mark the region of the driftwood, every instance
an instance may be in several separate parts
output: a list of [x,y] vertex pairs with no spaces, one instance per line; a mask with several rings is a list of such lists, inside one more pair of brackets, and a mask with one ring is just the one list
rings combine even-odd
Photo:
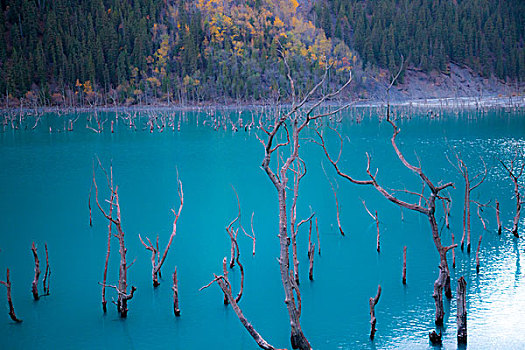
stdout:
[[[455,268],[455,252],[454,248],[451,249],[452,253],[452,267]],[[453,246],[454,244],[454,240],[455,238],[453,233],[451,233],[451,242]]]
[[110,204],[116,208],[116,218],[111,214],[106,213],[100,204],[98,197],[98,188],[95,177],[95,173],[93,169],[93,185],[95,189],[95,197],[97,205],[100,211],[106,219],[114,224],[117,230],[117,233],[113,235],[118,239],[119,245],[120,260],[119,271],[119,280],[118,287],[113,285],[108,285],[104,283],[99,283],[104,287],[110,287],[115,289],[118,295],[117,304],[117,310],[120,316],[123,318],[127,317],[128,308],[127,307],[127,302],[132,299],[136,288],[132,285],[131,292],[127,295],[127,272],[132,263],[129,266],[126,261],[126,254],[127,250],[125,246],[124,233],[121,223],[121,215],[119,202],[118,187],[113,187],[112,171],[111,173],[111,179],[106,171],[98,160],[100,166],[106,176],[111,196]]
[[7,268],[6,277],[6,281],[0,281],[0,283],[6,287],[7,293],[7,299],[9,307],[9,315],[13,321],[18,323],[22,322],[22,320],[17,318],[14,308],[11,295],[11,288],[10,273],[9,268]]
[[376,321],[375,312],[375,306],[378,302],[381,294],[381,287],[379,284],[378,287],[377,293],[375,297],[371,297],[369,300],[370,311],[371,321],[370,320],[371,326],[370,339],[373,340],[375,335],[376,330],[375,328],[377,320]]
[[180,316],[179,302],[178,291],[177,271],[177,268],[176,266],[173,275],[173,288],[172,286],[173,294],[173,307],[175,316]]
[[160,274],[160,270],[167,256],[167,255],[177,231],[177,223],[181,213],[183,207],[184,201],[184,195],[181,181],[177,178],[178,189],[178,193],[180,201],[179,207],[177,213],[173,208],[174,219],[172,227],[172,232],[170,236],[161,258],[158,243],[158,235],[155,247],[147,236],[146,239],[148,243],[146,244],[139,233],[139,239],[142,244],[146,249],[151,251],[152,275],[153,286],[156,287],[160,284],[158,280]]
[[[525,162],[522,162],[521,168],[516,162],[516,161],[520,152],[516,151],[516,155],[511,161],[509,165],[506,165],[501,159],[500,162],[504,168],[506,170],[514,185],[514,193],[516,200],[516,213],[514,217],[512,229],[508,229],[515,237],[519,237],[518,229],[520,217],[522,201],[521,200],[519,179],[522,175],[525,167]],[[520,156],[523,156],[522,152]]]
[[458,343],[467,343],[467,320],[466,297],[466,282],[464,278],[460,277],[458,281],[457,288],[457,339]]
[[38,300],[39,299],[38,286],[38,280],[41,272],[39,266],[39,260],[37,252],[37,249],[34,242],[32,242],[32,246],[31,248],[35,262],[35,267],[34,271],[35,271],[34,279],[32,283],[32,292],[34,300]]
[[267,350],[275,350],[275,348],[267,342],[262,337],[255,329],[251,323],[247,320],[239,306],[235,298],[233,297],[231,285],[228,279],[227,264],[227,259],[228,258],[224,257],[223,262],[223,275],[218,276],[214,275],[215,278],[208,284],[199,289],[202,290],[208,287],[215,282],[217,282],[227,299],[232,308],[243,325],[255,341],[260,348]]

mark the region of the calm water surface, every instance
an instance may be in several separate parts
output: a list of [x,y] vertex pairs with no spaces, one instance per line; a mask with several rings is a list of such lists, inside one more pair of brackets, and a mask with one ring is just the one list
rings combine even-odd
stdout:
[[[230,308],[223,305],[221,291],[216,285],[199,292],[222,268],[222,257],[229,255],[229,239],[224,228],[238,213],[233,184],[241,200],[243,225],[249,229],[252,211],[257,239],[256,256],[251,255],[251,239],[238,235],[246,276],[244,293],[240,306],[259,332],[274,346],[289,348],[289,326],[277,261],[279,252],[276,192],[260,166],[264,150],[253,132],[216,131],[202,124],[203,113],[186,112],[179,131],[150,132],[129,130],[120,119],[114,135],[105,130],[101,135],[84,128],[86,114],[82,114],[73,132],[48,132],[62,127],[72,115],[46,115],[35,130],[6,130],[0,134],[0,277],[4,280],[6,267],[10,267],[15,309],[23,324],[15,324],[9,319],[4,287],[0,292],[0,347],[4,349],[89,349],[93,348],[126,349],[162,348],[185,349],[256,349],[255,344]],[[315,282],[308,281],[307,260],[308,231],[302,227],[298,239],[302,300],[302,328],[315,349],[430,349],[427,333],[433,329],[434,309],[432,291],[439,261],[425,216],[401,210],[371,189],[346,183],[324,162],[330,179],[337,180],[344,237],[337,230],[334,196],[320,166],[324,156],[318,146],[305,140],[301,151],[308,165],[308,175],[303,179],[298,206],[298,218],[308,217],[311,207],[318,217],[322,254],[315,256]],[[415,151],[431,180],[455,181],[450,227],[441,231],[443,241],[449,245],[452,232],[459,241],[462,233],[463,179],[446,159],[452,147],[460,152],[473,175],[482,170],[481,155],[490,169],[486,182],[472,193],[472,199],[481,202],[500,200],[502,222],[510,227],[515,208],[512,184],[498,164],[498,159],[511,160],[515,147],[525,148],[525,114],[500,112],[447,114],[441,119],[431,119],[423,112],[399,123],[402,130],[397,142],[409,160],[417,163]],[[525,289],[521,259],[525,244],[507,232],[497,235],[494,208],[485,208],[482,214],[489,227],[485,231],[472,205],[472,254],[456,250],[456,268],[451,270],[453,292],[460,275],[467,279],[468,343],[469,349],[525,349]],[[121,320],[111,304],[106,315],[101,311],[100,292],[106,247],[107,222],[93,207],[93,227],[89,226],[88,198],[95,155],[107,166],[111,160],[118,187],[129,261],[136,259],[128,274],[129,284],[138,287],[134,298],[130,301],[128,319]],[[360,124],[354,123],[355,111],[347,112],[339,129],[346,139],[340,167],[355,177],[365,179],[366,151],[372,155],[372,169],[379,168],[378,180],[387,187],[420,190],[421,181],[400,164],[390,144],[391,126],[378,121],[376,113],[358,110],[365,118]],[[172,208],[177,208],[177,170],[183,183],[185,202],[174,242],[162,270],[164,276],[158,289],[152,288],[150,255],[139,242],[138,234],[154,239],[158,233],[162,247],[172,231]],[[34,265],[30,248],[34,240],[38,245],[42,267],[44,242],[48,243],[52,270],[51,295],[34,302],[30,293]],[[445,300],[444,349],[456,349],[456,293],[451,301]],[[378,331],[374,342],[369,341],[369,297],[374,296],[379,283],[384,289],[376,309]],[[178,270],[181,318],[174,318],[172,308],[171,273],[176,265]],[[360,203],[363,198],[371,210],[377,210],[381,221],[381,254],[376,253],[375,225]],[[117,243],[114,239],[107,282],[116,284],[118,276]],[[407,246],[407,286],[401,284],[403,245]],[[475,272],[475,251],[480,234],[484,236],[480,250],[481,272]],[[236,267],[229,275],[236,291],[240,274]],[[332,133],[328,141],[332,153],[338,153],[337,140]],[[525,235],[525,218],[520,221],[520,234]],[[243,112],[244,120],[252,119],[248,111]],[[107,291],[110,300],[115,296],[112,290]],[[114,119],[114,112],[102,116]],[[101,185],[101,197],[108,193]],[[105,180],[98,174],[99,185]],[[442,223],[442,210],[437,215]]]

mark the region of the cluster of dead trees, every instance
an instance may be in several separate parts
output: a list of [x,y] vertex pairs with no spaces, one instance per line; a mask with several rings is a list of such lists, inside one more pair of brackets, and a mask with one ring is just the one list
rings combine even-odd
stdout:
[[[324,103],[335,99],[352,81],[351,77],[337,90],[319,95],[319,91],[325,86],[330,67],[327,68],[322,80],[303,96],[297,92],[287,60],[283,54],[290,90],[291,106],[276,108],[266,124],[260,121],[255,134],[265,151],[261,166],[276,191],[278,209],[279,269],[290,326],[290,342],[293,349],[307,350],[312,348],[301,326],[302,301],[300,287],[297,235],[303,225],[309,226],[308,263],[309,280],[313,280],[313,268],[316,242],[312,238],[314,219],[317,236],[317,249],[321,253],[317,218],[314,212],[302,219],[297,219],[297,206],[301,181],[307,173],[307,165],[300,152],[305,130],[311,129],[316,138],[311,140],[320,147],[337,175],[355,185],[369,187],[400,208],[420,213],[429,221],[429,232],[439,257],[438,274],[432,293],[435,305],[435,325],[442,326],[445,314],[443,297],[452,298],[450,271],[447,253],[452,252],[452,267],[455,268],[454,236],[451,232],[451,245],[444,244],[438,222],[437,211],[442,203],[445,223],[447,228],[452,200],[449,190],[454,187],[454,183],[431,180],[420,165],[408,160],[398,144],[398,136],[401,132],[388,102],[385,120],[392,127],[391,146],[402,165],[417,177],[422,186],[422,190],[390,189],[384,185],[373,168],[371,155],[366,153],[366,162],[362,168],[366,174],[365,179],[357,179],[341,169],[340,162],[343,151],[343,138],[335,127],[323,128],[322,120],[331,119],[350,105],[333,108],[322,108]],[[106,288],[116,290],[117,299],[114,303],[120,316],[127,317],[129,303],[137,288],[128,286],[128,271],[135,261],[128,263],[119,199],[118,187],[114,184],[112,167],[107,171],[98,160],[97,168],[103,171],[110,197],[101,203],[94,168],[92,186],[97,207],[108,222],[107,249],[102,282],[102,309],[107,312]],[[256,242],[253,226],[253,212],[251,218],[251,235],[242,225],[240,200],[234,188],[239,213],[225,228],[231,244],[230,258],[224,257],[222,275],[216,275],[203,289],[217,283],[224,295],[223,303],[231,306],[238,318],[261,349],[276,349],[259,334],[243,313],[239,304],[243,295],[245,273],[237,240],[239,232],[253,240],[253,256]],[[470,205],[476,203],[478,216],[486,229],[485,220],[481,213],[490,205],[471,200],[471,193],[487,179],[488,169],[482,158],[483,170],[472,176],[460,153],[454,152],[456,161],[451,163],[465,180],[464,195],[462,250],[466,239],[467,253],[471,251]],[[176,179],[180,203],[177,210],[172,209],[174,216],[172,231],[163,250],[159,246],[159,235],[155,241],[139,236],[140,243],[151,253],[152,281],[154,287],[160,286],[161,270],[177,231],[177,225],[184,203],[184,195],[181,181]],[[510,232],[517,237],[522,200],[519,180],[523,173],[525,164],[517,160],[522,155],[518,150],[511,162],[500,161],[513,183],[516,200],[516,214]],[[467,342],[466,280],[461,276],[457,282],[457,342]],[[109,259],[113,237],[117,240],[120,258],[118,283],[110,285],[107,281]],[[163,131],[167,127],[175,128],[175,118],[149,114],[146,129]],[[234,132],[243,127],[247,131],[255,125],[253,114],[251,123],[244,125],[240,114],[238,122],[213,116],[211,124],[214,129],[226,128],[229,121]],[[371,323],[370,339],[374,340],[377,321],[375,310],[383,289],[378,285],[377,294],[369,299]],[[338,156],[333,157],[325,141],[325,132],[334,132],[340,141]],[[380,253],[380,222],[377,210],[370,210],[362,199],[363,206],[376,225],[377,238],[376,251]],[[35,244],[32,248],[35,261],[35,278],[31,287],[35,301],[39,296],[37,286],[40,274],[39,262]],[[177,267],[173,274],[173,309],[176,316],[180,315],[178,292]],[[237,293],[233,292],[228,270],[237,266],[240,272],[240,287]],[[0,281],[7,289],[11,318],[18,322],[11,299],[11,285],[8,268],[6,281]],[[88,128],[96,132],[102,132],[104,123],[95,113],[94,120],[89,120]],[[337,187],[329,180],[336,203],[338,228],[342,236]],[[46,244],[46,271],[44,279],[44,293],[49,294],[47,249]],[[406,284],[406,261],[407,249],[404,245],[403,256],[402,283]],[[441,342],[441,333],[430,333],[431,342]],[[129,115],[126,120],[130,128],[136,127],[135,116]],[[496,211],[499,234],[502,228],[499,213],[499,204],[496,200]],[[480,269],[479,254],[481,239],[480,234],[476,256],[476,269]],[[91,225],[91,194],[90,190],[89,208]],[[182,123],[179,117],[177,129]]]
[[[45,243],[46,267],[45,265],[44,276],[42,282],[43,288],[43,294],[39,294],[38,286],[41,273],[37,247],[33,241],[32,243],[31,250],[34,260],[35,267],[34,270],[34,278],[31,284],[31,290],[33,298],[35,301],[39,300],[41,296],[46,296],[50,295],[50,283],[51,269],[49,263],[49,259],[47,243]],[[9,316],[13,321],[19,323],[23,321],[17,317],[15,313],[14,306],[12,299],[11,290],[10,270],[7,268],[5,281],[0,281],[0,283],[6,287],[7,296],[7,300],[9,308]]]
[[[128,270],[133,264],[135,260],[128,265],[126,258],[127,249],[125,243],[125,234],[123,230],[119,200],[118,188],[113,181],[113,169],[110,165],[109,172],[102,166],[101,162],[97,158],[98,166],[104,174],[106,179],[109,192],[108,206],[107,210],[103,208],[99,200],[98,189],[95,173],[95,166],[93,166],[93,179],[88,202],[90,217],[90,225],[92,225],[91,206],[91,192],[94,186],[96,204],[99,210],[108,221],[108,230],[107,249],[104,268],[103,281],[99,283],[102,287],[102,308],[105,313],[107,310],[107,301],[105,296],[106,288],[113,288],[117,293],[117,302],[112,302],[117,306],[117,310],[121,318],[127,317],[128,309],[128,301],[132,299],[136,290],[136,286],[132,286],[128,294],[128,283],[127,274]],[[160,285],[161,269],[164,263],[177,231],[177,223],[182,211],[184,200],[184,195],[181,181],[177,178],[177,186],[180,203],[178,210],[171,209],[174,215],[172,231],[162,255],[159,246],[159,237],[157,235],[156,244],[153,244],[150,239],[146,237],[146,243],[139,234],[139,239],[142,244],[147,250],[151,251],[152,275],[153,286],[156,287]],[[117,238],[120,258],[118,284],[107,284],[108,263],[111,250],[111,238]],[[174,315],[180,316],[178,293],[177,267],[175,267],[173,275],[173,295]],[[116,233],[113,232],[113,226],[115,227]]]

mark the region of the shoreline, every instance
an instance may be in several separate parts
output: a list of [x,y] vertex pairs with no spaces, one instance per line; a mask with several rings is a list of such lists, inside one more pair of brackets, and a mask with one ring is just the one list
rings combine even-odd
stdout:
[[[158,111],[189,111],[212,110],[228,110],[268,108],[277,104],[272,102],[260,103],[246,102],[244,103],[233,103],[229,104],[213,103],[208,103],[189,105],[171,104],[133,105],[129,106],[121,105],[93,106],[69,107],[60,106],[44,107],[0,107],[0,113],[51,113],[55,112],[66,113],[108,112],[129,111],[135,112]],[[389,102],[391,107],[427,108],[452,109],[458,108],[465,109],[492,108],[525,108],[525,96],[511,96],[501,97],[452,97],[398,100]],[[386,107],[387,102],[382,100],[356,100],[354,101],[334,101],[326,102],[321,108],[325,107],[342,106],[345,104],[349,104],[348,108],[371,108]],[[290,106],[290,103],[283,103],[279,105],[285,107]]]

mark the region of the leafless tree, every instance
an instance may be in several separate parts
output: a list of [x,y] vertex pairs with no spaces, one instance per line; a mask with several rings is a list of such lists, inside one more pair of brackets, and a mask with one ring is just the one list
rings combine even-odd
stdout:
[[[509,230],[515,237],[519,237],[518,229],[520,217],[521,210],[521,206],[523,203],[521,199],[519,179],[522,175],[525,167],[525,161],[523,161],[523,152],[516,150],[515,157],[511,160],[509,165],[505,164],[501,159],[500,162],[508,174],[512,181],[514,185],[514,193],[516,200],[516,213],[513,222],[513,226],[511,230]],[[521,167],[518,163],[518,157],[522,158]]]
[[471,247],[471,235],[470,214],[471,192],[481,185],[486,178],[488,172],[486,164],[481,156],[480,158],[483,164],[484,170],[478,173],[473,177],[471,178],[469,174],[468,168],[458,152],[454,152],[456,159],[456,164],[449,160],[449,161],[462,175],[465,182],[465,186],[463,218],[463,234],[461,242],[461,249],[463,250],[464,246],[465,236],[467,236],[467,252],[470,253]]
[[131,293],[127,294],[127,272],[132,263],[129,266],[126,261],[126,250],[124,238],[125,236],[121,223],[121,215],[118,192],[118,186],[113,187],[112,170],[111,173],[111,179],[98,159],[99,166],[100,166],[106,176],[108,183],[108,187],[111,193],[109,202],[111,207],[115,206],[116,212],[116,217],[113,216],[113,213],[106,213],[99,202],[98,193],[98,188],[95,176],[95,172],[93,169],[93,185],[95,189],[95,197],[98,208],[107,220],[114,224],[117,230],[117,233],[112,235],[118,239],[119,245],[120,260],[119,271],[119,281],[118,286],[101,283],[102,287],[110,287],[116,289],[118,296],[117,303],[116,303],[118,312],[122,318],[127,317],[128,308],[127,307],[127,302],[132,299],[136,289],[133,285],[130,292]]
[[381,287],[379,284],[378,287],[377,293],[375,297],[371,297],[369,300],[370,311],[371,321],[370,320],[371,326],[370,339],[373,340],[375,335],[376,330],[375,328],[377,320],[376,321],[375,312],[375,307],[377,304],[379,300],[381,293]]
[[377,209],[373,215],[366,205],[365,201],[363,200],[361,200],[365,209],[371,218],[375,221],[376,225],[376,249],[379,254],[380,250],[380,233],[379,226],[380,222],[378,216]]
[[43,285],[44,295],[46,296],[50,294],[49,289],[49,280],[51,273],[51,269],[49,264],[49,260],[48,253],[47,243],[45,243],[46,261],[46,265],[44,277],[43,281]]
[[34,300],[38,300],[39,299],[38,286],[38,280],[41,272],[39,266],[39,260],[36,246],[34,242],[32,242],[32,246],[31,248],[35,262],[35,270],[34,268],[35,274],[34,279],[32,283],[32,292]]
[[[350,105],[346,105],[324,112],[318,112],[318,108],[326,101],[339,95],[344,88],[350,84],[351,78],[338,90],[324,95],[320,98],[312,102],[313,97],[324,84],[328,75],[329,67],[327,69],[321,81],[317,84],[302,98],[298,98],[288,64],[283,54],[284,63],[287,68],[287,77],[290,84],[291,100],[291,105],[286,111],[278,108],[273,124],[267,129],[261,123],[260,128],[264,134],[265,140],[263,140],[257,135],[265,150],[265,155],[262,163],[262,167],[277,191],[279,210],[279,230],[280,252],[279,261],[281,278],[285,295],[285,302],[289,315],[291,331],[291,348],[304,350],[312,348],[303,332],[300,323],[300,317],[299,304],[295,302],[294,290],[299,299],[299,290],[290,270],[289,256],[290,238],[288,233],[289,225],[287,214],[287,195],[289,171],[292,171],[292,164],[299,162],[300,134],[308,126],[311,121],[338,113]],[[272,158],[279,162],[280,154],[284,156],[282,165],[275,171],[272,167],[271,162]]]
[[146,244],[139,233],[139,239],[142,244],[146,249],[151,251],[152,274],[153,286],[156,287],[161,284],[158,281],[160,270],[166,258],[171,245],[176,234],[177,228],[177,223],[181,213],[183,207],[184,201],[184,196],[183,192],[182,183],[179,179],[177,179],[178,187],[178,193],[180,201],[179,207],[177,213],[173,208],[172,211],[175,217],[173,222],[172,231],[167,244],[161,258],[159,259],[160,254],[158,246],[158,235],[157,238],[157,243],[155,247],[147,236],[146,239],[148,243]]
[[428,218],[431,228],[432,235],[434,243],[440,257],[439,276],[434,285],[434,291],[433,296],[435,300],[436,310],[435,321],[437,325],[441,325],[443,322],[444,311],[443,307],[442,294],[444,288],[446,296],[450,298],[452,295],[450,285],[450,274],[446,257],[447,251],[458,245],[444,246],[442,244],[437,221],[435,217],[436,205],[436,200],[451,200],[447,197],[439,193],[449,187],[453,187],[453,183],[449,182],[441,185],[435,185],[425,174],[422,170],[421,166],[414,166],[408,162],[397,145],[396,138],[400,131],[396,124],[391,120],[389,115],[387,115],[387,120],[391,125],[393,129],[393,134],[391,138],[391,144],[399,159],[405,167],[415,173],[421,180],[430,192],[426,197],[424,190],[420,193],[411,191],[405,189],[397,191],[417,197],[419,202],[415,203],[403,200],[394,195],[392,190],[387,190],[378,183],[377,178],[377,171],[373,174],[370,169],[371,161],[371,156],[367,153],[367,165],[366,172],[371,180],[357,180],[351,177],[340,170],[338,164],[338,159],[335,161],[331,158],[325,144],[323,134],[319,131],[320,144],[323,148],[327,157],[334,167],[338,174],[355,184],[366,185],[371,185],[387,199],[401,207],[424,214]]
[[176,266],[173,275],[173,285],[172,289],[173,291],[173,295],[174,305],[173,303],[174,312],[175,316],[180,316],[179,302],[178,289],[177,271],[177,267]]
[[0,283],[6,287],[7,293],[7,299],[9,307],[9,315],[13,321],[14,321],[18,323],[22,322],[22,320],[17,318],[14,308],[11,296],[11,289],[10,272],[8,267],[6,274],[6,281],[0,281]]
[[406,282],[406,256],[407,248],[408,247],[404,246],[403,251],[403,263],[402,278],[402,282],[405,286]]

